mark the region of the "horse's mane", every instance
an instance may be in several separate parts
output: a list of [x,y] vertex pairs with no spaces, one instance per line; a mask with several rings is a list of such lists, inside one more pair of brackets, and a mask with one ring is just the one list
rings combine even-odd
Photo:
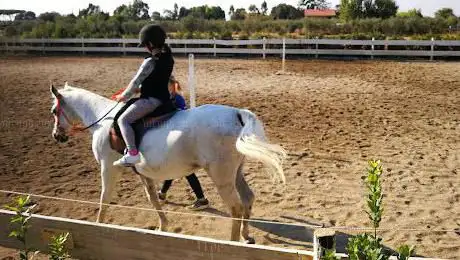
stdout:
[[85,89],[79,87],[71,86],[67,83],[69,82],[65,82],[64,88],[59,90],[59,92],[65,96],[67,95],[65,94],[69,94],[73,96],[76,95],[79,97],[84,96],[92,96],[95,98],[103,99],[107,99],[107,98],[103,96]]

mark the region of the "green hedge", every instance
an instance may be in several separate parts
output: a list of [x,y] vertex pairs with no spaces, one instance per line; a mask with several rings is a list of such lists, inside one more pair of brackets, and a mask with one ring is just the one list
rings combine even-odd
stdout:
[[[229,39],[233,37],[250,39],[266,37],[274,38],[281,37],[308,38],[318,37],[323,38],[364,39],[388,39],[410,37],[421,38],[425,37],[429,39],[434,36],[438,38],[459,39],[459,32],[449,32],[449,26],[452,22],[445,19],[412,17],[395,17],[388,19],[364,19],[356,20],[346,23],[342,23],[336,19],[310,19],[288,20],[273,20],[268,17],[251,17],[242,21],[206,20],[187,17],[179,21],[163,21],[157,22],[163,26],[172,38],[208,38]],[[115,16],[110,17],[94,15],[84,18],[79,18],[72,16],[65,16],[57,17],[55,21],[18,21],[7,24],[0,25],[0,30],[4,36],[10,37],[19,36],[29,38],[62,38],[81,37],[104,38],[136,37],[141,27],[150,21],[134,21]]]

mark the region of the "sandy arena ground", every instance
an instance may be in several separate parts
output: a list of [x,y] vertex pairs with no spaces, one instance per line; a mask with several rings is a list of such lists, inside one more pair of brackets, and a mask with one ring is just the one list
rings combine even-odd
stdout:
[[[381,227],[392,230],[381,232],[386,246],[394,249],[403,243],[416,245],[418,255],[451,258],[460,258],[460,236],[452,232],[435,232],[441,229],[451,230],[460,227],[460,63],[396,62],[374,62],[288,61],[287,72],[279,75],[280,61],[199,59],[196,62],[197,104],[216,103],[251,109],[260,116],[272,141],[283,145],[290,153],[285,166],[287,185],[283,187],[273,183],[258,163],[251,162],[246,165],[246,177],[256,196],[253,218],[286,222],[317,223],[338,226],[367,226],[368,222],[364,209],[364,191],[361,177],[365,172],[368,159],[378,158],[383,161],[384,171],[385,212]],[[50,79],[62,86],[64,82],[109,96],[128,83],[141,62],[141,58],[128,58],[2,57],[0,63],[0,189],[21,191],[97,202],[100,194],[99,169],[91,153],[89,134],[81,134],[65,144],[56,144],[51,137],[52,122],[49,83]],[[252,224],[250,230],[259,244],[306,249],[311,249],[311,239],[303,227]],[[225,239],[229,238],[230,221],[169,214],[171,232]],[[96,221],[97,206],[38,199],[39,205],[35,213],[85,220]],[[150,208],[137,177],[127,171],[117,188],[115,203]],[[113,208],[108,211],[108,222],[123,225],[150,228],[157,226],[157,213]],[[184,177],[175,181],[168,195],[167,210],[189,212],[185,207],[194,201],[194,196]],[[202,214],[220,215],[228,212],[210,180],[202,171],[198,176],[213,207]],[[185,84],[187,78],[187,59],[176,58],[176,77]],[[14,197],[0,194],[0,201],[2,205]],[[2,249],[0,255],[5,258],[13,254],[11,250]],[[346,235],[355,233],[344,229],[339,241]],[[418,229],[422,231],[405,232],[397,229]]]

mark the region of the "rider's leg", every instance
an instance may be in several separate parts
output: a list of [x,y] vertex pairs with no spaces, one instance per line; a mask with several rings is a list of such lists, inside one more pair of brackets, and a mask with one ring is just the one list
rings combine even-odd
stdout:
[[161,189],[158,193],[158,196],[159,200],[163,202],[166,201],[166,194],[170,187],[171,187],[173,180],[165,180]]
[[173,181],[174,180],[166,180],[166,182],[165,180],[161,189],[161,193],[165,193],[163,194],[167,193],[167,192],[171,186]]
[[203,199],[204,197],[203,191],[200,183],[197,177],[194,173],[191,174],[187,176],[186,177],[186,178],[190,185],[193,191],[197,197],[197,199]]
[[122,158],[114,162],[114,165],[121,165],[128,166],[138,162],[139,156],[137,148],[135,142],[135,138],[134,131],[131,126],[131,124],[155,110],[155,109],[161,105],[161,101],[157,99],[153,98],[141,98],[128,107],[125,112],[121,115],[117,121],[128,151]]
[[186,178],[190,185],[193,191],[197,197],[197,199],[192,206],[189,207],[190,209],[195,210],[199,210],[204,209],[209,207],[209,202],[205,197],[200,183],[197,177],[194,173],[190,174],[191,175],[186,176]]

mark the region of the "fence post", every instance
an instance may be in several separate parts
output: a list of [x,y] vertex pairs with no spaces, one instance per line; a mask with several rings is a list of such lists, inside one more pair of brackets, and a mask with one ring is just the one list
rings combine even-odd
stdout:
[[7,55],[9,51],[9,48],[8,43],[6,38],[4,43],[5,45],[5,49]]
[[45,42],[44,37],[41,38],[42,44],[41,48],[42,46],[42,54],[45,54]]
[[371,53],[371,59],[374,59],[374,48],[375,50],[374,43],[375,39],[373,36],[372,38]]
[[318,35],[315,39],[316,44],[315,45],[316,51],[315,58],[318,59],[319,55],[318,56],[319,42],[319,38]]
[[16,53],[15,52],[15,49],[17,49],[17,38],[15,37],[12,43],[12,48],[13,46],[12,50],[12,54]]
[[435,44],[434,39],[432,36],[431,41],[431,50],[430,61],[433,61],[434,59],[434,42]]
[[191,54],[189,56],[189,67],[188,84],[190,99],[190,107],[193,108],[196,106],[196,97],[194,79],[194,56],[195,55]]
[[266,59],[266,37],[263,37],[263,59]]
[[122,39],[123,56],[126,56],[126,39],[124,36]]
[[216,43],[216,39],[214,36],[213,40],[214,48],[213,46],[214,50],[214,57],[218,56],[217,55],[217,48]]
[[184,52],[187,57],[187,45],[188,44],[184,43]]
[[82,54],[85,55],[85,52],[84,47],[85,49],[84,41],[84,37],[81,37],[81,42]]
[[336,247],[335,230],[325,228],[322,228],[314,230],[313,242],[313,246],[314,260],[321,260],[324,255],[326,250],[332,250],[336,253]]
[[283,41],[282,56],[282,70],[284,73],[285,69],[285,62],[286,46],[286,40],[283,36]]

